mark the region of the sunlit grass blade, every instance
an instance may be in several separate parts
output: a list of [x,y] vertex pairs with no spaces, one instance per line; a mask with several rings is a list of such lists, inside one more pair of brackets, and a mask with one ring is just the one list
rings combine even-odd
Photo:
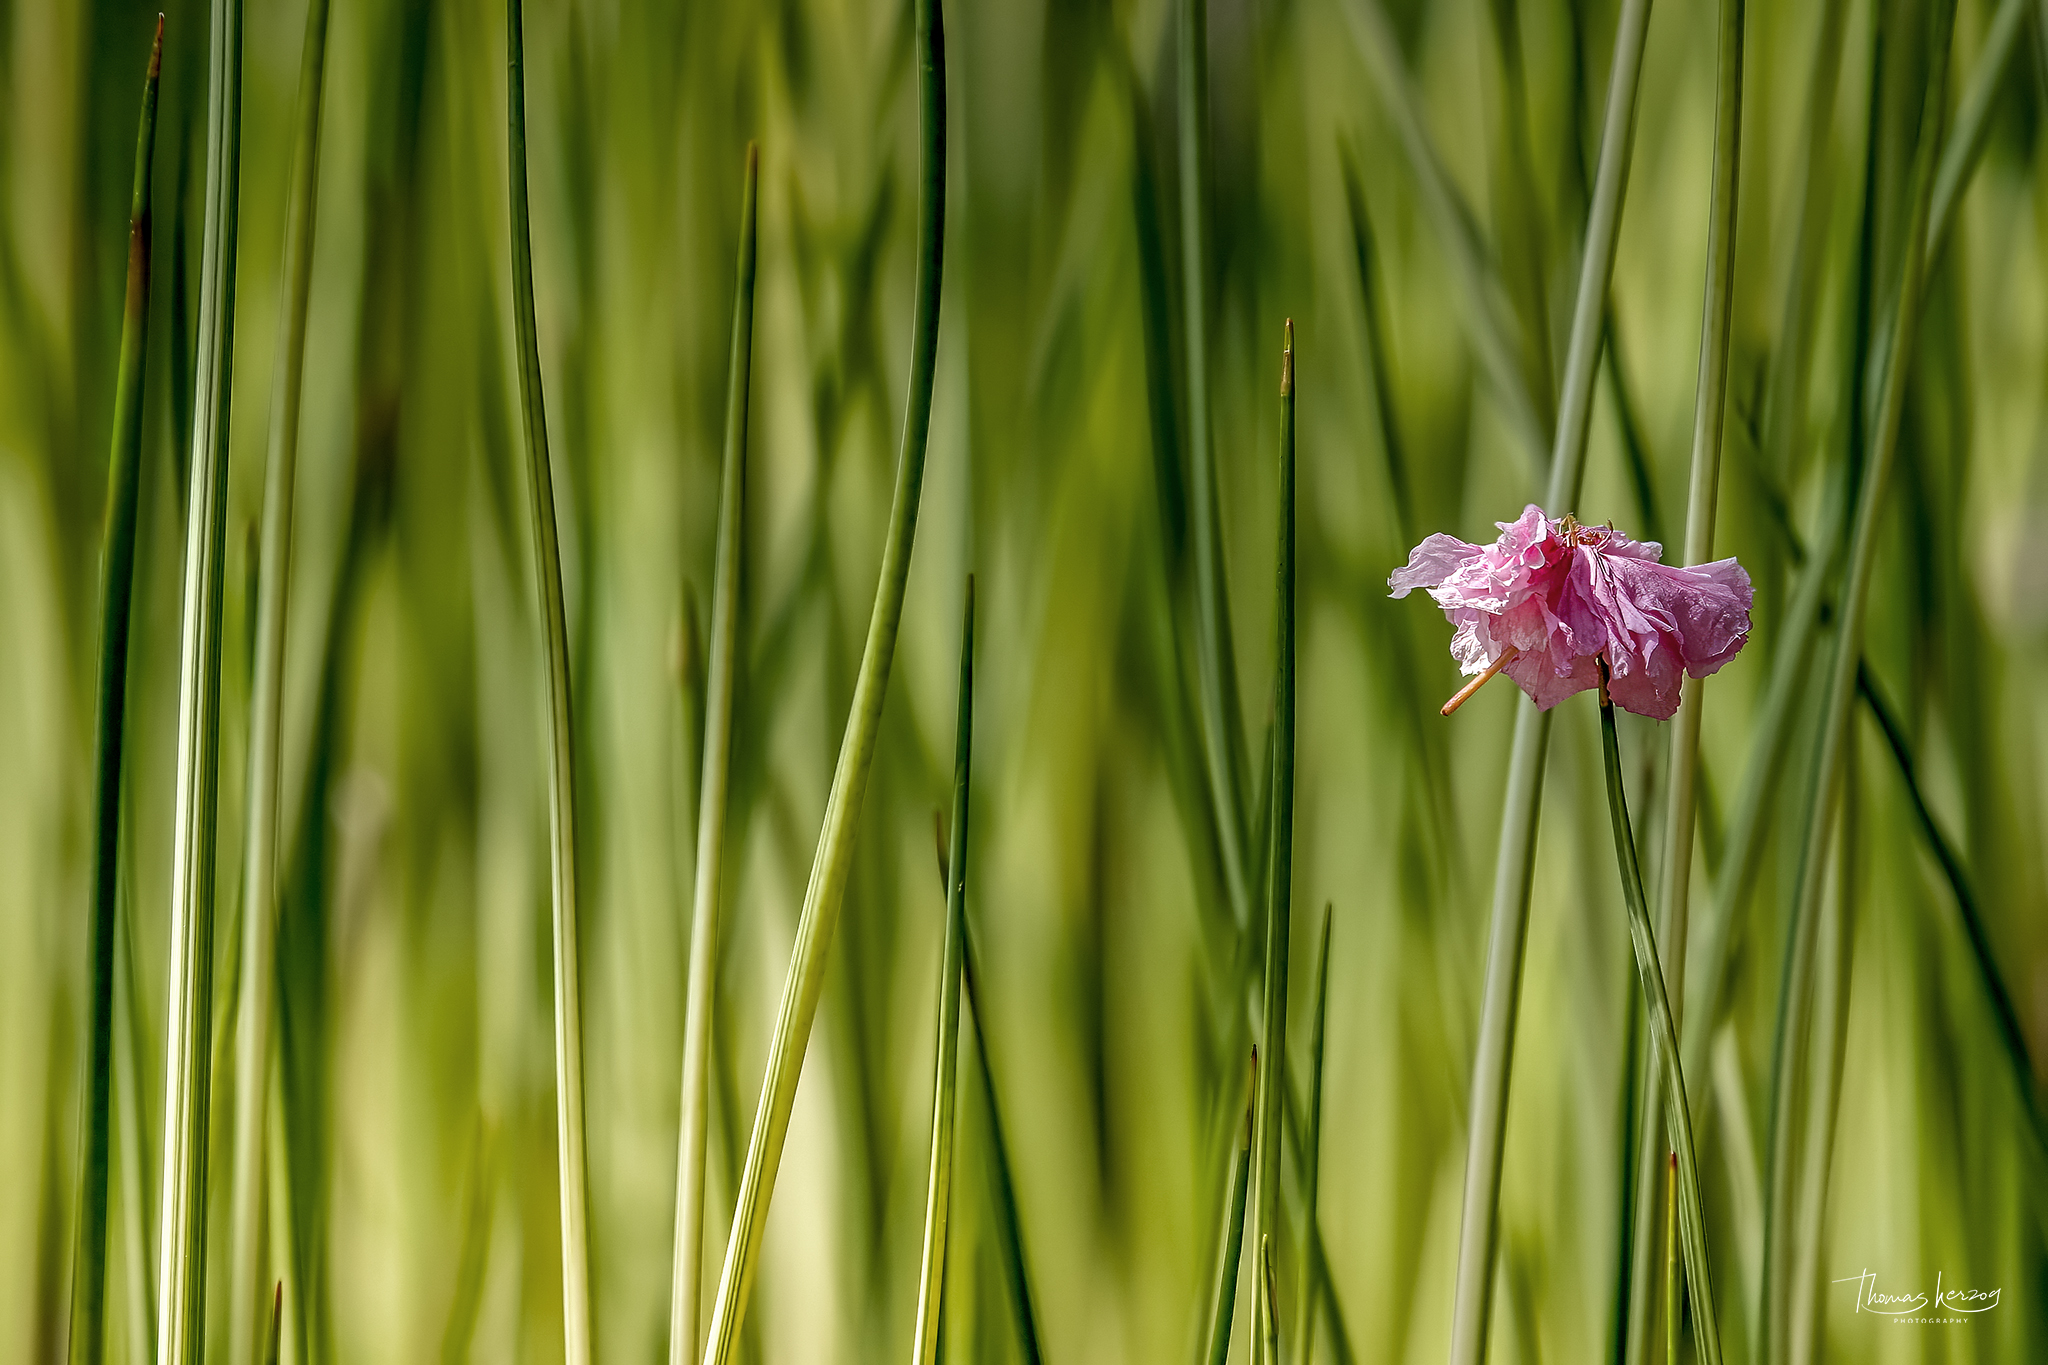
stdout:
[[1302,1233],[1292,1337],[1299,1360],[1306,1362],[1310,1355],[1315,1310],[1322,1292],[1322,1278],[1326,1271],[1321,1252],[1319,1212],[1320,1143],[1323,1102],[1323,1065],[1326,1030],[1332,909],[1326,904],[1319,940],[1314,1010],[1309,1045],[1307,1110],[1301,1140]]
[[1807,824],[1797,852],[1799,873],[1782,962],[1773,1045],[1763,1253],[1763,1322],[1766,1359],[1783,1361],[1787,1347],[1792,1221],[1796,1202],[1794,1162],[1795,1105],[1804,1091],[1804,1064],[1811,1007],[1812,966],[1827,837],[1832,822],[1850,736],[1849,721],[1882,511],[1897,451],[1923,300],[1935,153],[1940,143],[1954,7],[1937,3],[1928,40],[1928,84],[1920,112],[1908,226],[1880,398],[1858,496],[1841,601],[1835,651],[1821,709]]
[[1650,1024],[1653,1067],[1662,1082],[1662,1097],[1677,1177],[1676,1220],[1686,1266],[1687,1287],[1694,1307],[1694,1333],[1702,1365],[1720,1365],[1721,1352],[1690,1111],[1683,1081],[1677,1034],[1628,816],[1614,713],[1606,691],[1606,662],[1600,659],[1602,745],[1608,800],[1632,943]]
[[1285,1065],[1295,790],[1295,478],[1295,375],[1292,319],[1284,323],[1279,392],[1278,527],[1276,579],[1276,645],[1270,770],[1267,791],[1267,839],[1260,1044],[1253,1140],[1249,1223],[1263,1247],[1279,1226],[1281,1155],[1287,1069]]
[[81,1161],[72,1292],[72,1359],[94,1365],[104,1359],[108,1196],[112,1151],[112,1099],[115,1043],[122,769],[126,736],[127,684],[137,531],[151,259],[151,186],[164,19],[159,14],[145,79],[136,149],[121,340],[114,401],[101,588],[100,650],[95,717],[91,931],[88,988],[89,1010]]
[[1528,350],[1500,281],[1429,134],[1422,110],[1422,98],[1401,62],[1399,41],[1380,0],[1349,0],[1344,7],[1355,39],[1405,152],[1438,247],[1446,253],[1466,309],[1469,340],[1512,432],[1537,470],[1552,442],[1554,418],[1546,393],[1534,394],[1526,387],[1523,354]]
[[1911,748],[1903,729],[1866,662],[1858,663],[1856,685],[1884,737],[1914,813],[1916,824],[1949,886],[1974,964],[1991,1008],[2018,1093],[2037,1141],[2048,1151],[2048,1121],[2044,1116],[2036,1074],[2013,1000],[1995,960],[1980,909],[1960,855],[1935,818],[1918,778]]
[[[1489,942],[1468,1113],[1468,1133],[1449,1365],[1478,1365],[1485,1359],[1499,1231],[1498,1202],[1514,1038],[1535,857],[1543,769],[1552,718],[1525,698],[1519,702],[1504,794],[1504,806],[1490,917]],[[1575,507],[1582,482],[1590,409],[1633,139],[1649,0],[1624,0],[1618,21],[1598,162],[1560,398],[1546,501],[1549,513],[1559,516]]]
[[160,1365],[188,1365],[199,1358],[205,1325],[206,1187],[212,1056],[214,921],[220,721],[221,626],[238,220],[242,33],[240,0],[214,0],[209,29],[207,157],[198,344],[182,607],[177,791],[171,894],[171,941],[159,1258],[157,1348]]
[[1665,1324],[1665,1360],[1668,1365],[1679,1365],[1682,1315],[1682,1303],[1679,1287],[1679,1259],[1677,1237],[1677,1210],[1678,1162],[1675,1152],[1667,1155],[1665,1187],[1664,1292]]
[[306,20],[284,256],[280,344],[265,483],[255,620],[254,678],[248,746],[248,816],[243,885],[243,933],[237,1029],[229,1327],[229,1365],[254,1365],[263,1282],[263,1190],[275,1008],[282,695],[299,425],[312,269],[328,0],[312,0]]
[[945,206],[946,103],[943,22],[940,0],[915,0],[915,31],[921,139],[917,264],[908,397],[891,508],[876,596],[848,718],[775,1025],[705,1350],[706,1365],[723,1365],[732,1357],[757,1265],[761,1240],[813,1019],[824,984],[829,950],[846,891],[859,815],[873,761],[908,576],[926,455],[938,338]]
[[549,818],[551,837],[555,1092],[559,1177],[565,1352],[569,1365],[590,1365],[593,1333],[589,1279],[588,1214],[577,893],[575,760],[568,635],[536,321],[528,198],[522,0],[508,0],[508,157],[514,306],[529,484],[533,563],[543,647],[548,740]]
[[[1681,563],[1692,567],[1713,559],[1726,407],[1734,298],[1741,133],[1745,0],[1722,0],[1719,6],[1715,138],[1709,213],[1708,252],[1696,387],[1685,538]],[[1657,925],[1676,1031],[1683,1018],[1686,969],[1704,678],[1687,676],[1682,683],[1680,704],[1672,726],[1666,784],[1664,852]],[[1664,1121],[1654,1085],[1645,1091],[1636,1173],[1635,1208],[1649,1210],[1667,1146]],[[1631,1293],[1630,1359],[1645,1359],[1641,1344],[1651,1322],[1648,1227],[1639,1224],[1632,1242],[1638,1267]]]
[[1244,724],[1240,706],[1223,550],[1209,380],[1210,161],[1207,76],[1207,0],[1180,0],[1178,77],[1184,356],[1186,371],[1189,501],[1194,565],[1198,687],[1205,760],[1225,886],[1235,923],[1244,931],[1252,925],[1255,872],[1249,830]]
[[1224,1365],[1228,1357],[1242,1254],[1252,1150],[1253,1124],[1261,1070],[1258,1055],[1254,1048],[1247,1080],[1243,1117],[1225,1185],[1222,1224],[1219,1234],[1202,1360],[1208,1365]]
[[963,613],[956,748],[946,900],[946,920],[936,1028],[933,1115],[915,1338],[912,1355],[914,1365],[938,1360],[940,1316],[944,1292],[952,1183],[961,981],[963,966],[971,760],[974,615],[974,579],[968,576]]
[[[714,578],[709,667],[703,686],[702,765],[696,796],[697,829],[683,1059],[669,1359],[672,1365],[694,1361],[700,1336],[705,1169],[712,1014],[715,994],[723,844],[732,738],[735,669],[738,650],[739,582],[743,570],[752,338],[756,271],[757,149],[751,142],[746,151]],[[695,628],[694,597],[686,599],[684,675],[691,673]]]

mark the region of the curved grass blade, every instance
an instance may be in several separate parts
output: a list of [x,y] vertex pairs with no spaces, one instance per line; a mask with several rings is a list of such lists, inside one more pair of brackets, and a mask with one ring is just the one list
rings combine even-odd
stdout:
[[[1745,0],[1722,0],[1719,6],[1715,143],[1709,213],[1708,258],[1699,355],[1683,564],[1698,565],[1712,560],[1725,421],[1736,265],[1735,255],[1740,169]],[[1686,677],[1670,738],[1662,885],[1657,928],[1670,987],[1675,1030],[1682,1020],[1686,969],[1704,678]],[[1654,1086],[1645,1088],[1637,1163],[1635,1208],[1645,1214],[1654,1207],[1654,1188],[1666,1152],[1665,1123]],[[1646,1219],[1631,1239],[1637,1263],[1631,1295],[1630,1359],[1641,1362],[1652,1318],[1650,1274],[1651,1225]]]
[[756,1268],[760,1245],[810,1030],[824,982],[828,951],[844,897],[859,814],[869,776],[902,611],[925,463],[938,335],[944,231],[946,128],[945,62],[941,0],[915,0],[915,20],[921,132],[921,185],[909,392],[891,512],[876,596],[854,694],[778,1012],[705,1351],[706,1365],[723,1365],[731,1359]]
[[1252,1137],[1260,1068],[1257,1050],[1253,1049],[1248,1075],[1243,1120],[1231,1164],[1223,1207],[1224,1222],[1220,1233],[1203,1360],[1209,1365],[1225,1365],[1228,1356],[1242,1250],[1252,1150]]
[[1181,0],[1178,75],[1184,348],[1187,371],[1189,498],[1195,576],[1199,695],[1204,753],[1226,890],[1235,923],[1244,931],[1251,925],[1254,874],[1248,827],[1245,744],[1222,546],[1209,391],[1208,358],[1209,167],[1206,0]]
[[527,178],[522,0],[508,0],[508,171],[512,248],[512,276],[528,469],[535,577],[544,650],[549,744],[549,809],[551,834],[554,1037],[565,1348],[568,1365],[587,1365],[592,1358],[581,1012],[577,900],[575,755],[566,616],[536,325]]
[[1308,1105],[1301,1146],[1303,1226],[1299,1259],[1300,1275],[1292,1336],[1301,1360],[1308,1360],[1313,1334],[1314,1310],[1321,1295],[1326,1268],[1322,1259],[1318,1207],[1324,1047],[1326,1032],[1331,924],[1331,906],[1325,905],[1317,963],[1315,1004],[1309,1050]]
[[[694,1361],[700,1336],[703,1223],[711,1028],[716,979],[723,842],[733,725],[735,662],[738,650],[739,582],[743,566],[751,356],[756,270],[757,148],[750,142],[746,152],[714,578],[709,668],[706,680],[701,773],[696,803],[698,819],[683,1062],[669,1358],[672,1365]],[[695,636],[694,599],[688,601],[685,640]]]
[[1608,800],[1632,943],[1651,1027],[1652,1064],[1663,1082],[1663,1099],[1677,1178],[1677,1228],[1684,1252],[1688,1288],[1694,1307],[1695,1336],[1702,1365],[1720,1365],[1721,1351],[1710,1270],[1691,1119],[1684,1086],[1675,1025],[1628,817],[1613,708],[1606,694],[1606,663],[1600,659],[1602,744]]
[[229,1359],[232,1365],[253,1365],[261,1307],[264,1161],[275,1012],[281,710],[296,468],[318,183],[319,137],[329,1],[312,0],[306,20],[284,263],[283,318],[262,518],[256,613],[255,669],[248,753],[249,822],[245,847],[243,936],[237,1046],[231,1244]]
[[945,1276],[952,1181],[961,983],[964,955],[964,918],[971,760],[974,615],[974,579],[968,576],[963,614],[950,855],[947,861],[946,921],[935,1047],[933,1123],[915,1341],[912,1354],[914,1365],[936,1361]]
[[139,124],[129,230],[127,276],[111,438],[107,516],[102,559],[100,650],[96,700],[91,945],[88,993],[90,1012],[71,1333],[73,1359],[95,1365],[104,1358],[109,1169],[111,1165],[121,785],[126,732],[126,690],[133,593],[151,260],[151,186],[164,19],[159,14],[145,80]]
[[1915,157],[1910,218],[1879,403],[1856,508],[1839,617],[1839,632],[1821,716],[1817,749],[1810,785],[1811,798],[1780,981],[1773,1051],[1763,1255],[1763,1320],[1766,1359],[1784,1360],[1789,1332],[1789,1239],[1795,1202],[1793,1162],[1794,1107],[1804,1088],[1804,1057],[1811,1003],[1811,971],[1826,838],[1840,791],[1853,697],[1880,518],[1896,454],[1923,301],[1935,152],[1940,145],[1954,7],[1939,3],[1928,45],[1928,78]]
[[[1449,1365],[1480,1365],[1485,1358],[1498,1238],[1498,1200],[1522,963],[1551,716],[1525,698],[1518,702],[1495,875],[1480,1023],[1474,1058]],[[1633,140],[1649,0],[1624,0],[1619,18],[1586,240],[1559,405],[1546,505],[1554,516],[1574,507],[1581,487],[1593,387]]]
[[1252,1146],[1250,1222],[1262,1245],[1278,1227],[1284,1092],[1289,962],[1295,761],[1295,395],[1292,319],[1285,322],[1280,384],[1279,514],[1276,584],[1276,666],[1268,807],[1262,1002],[1260,1053],[1266,1064],[1259,1069]]
[[207,1138],[212,1069],[213,935],[220,723],[221,617],[238,223],[242,24],[241,0],[214,0],[209,25],[208,145],[196,376],[182,608],[177,792],[174,841],[159,1264],[157,1349],[160,1365],[193,1365],[200,1358],[205,1316]]

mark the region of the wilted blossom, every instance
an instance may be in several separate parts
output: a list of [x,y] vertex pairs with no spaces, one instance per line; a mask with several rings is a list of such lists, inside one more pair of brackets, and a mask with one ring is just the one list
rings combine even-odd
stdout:
[[1609,693],[1616,706],[1663,720],[1677,711],[1682,675],[1711,675],[1740,650],[1748,637],[1753,590],[1748,575],[1733,557],[1689,569],[1663,565],[1661,545],[1635,541],[1607,527],[1580,526],[1570,517],[1553,520],[1532,504],[1489,546],[1472,545],[1445,534],[1430,534],[1388,581],[1395,599],[1425,587],[1456,627],[1450,650],[1467,676],[1504,671],[1543,709],[1600,683],[1596,659],[1604,654],[1610,671]]

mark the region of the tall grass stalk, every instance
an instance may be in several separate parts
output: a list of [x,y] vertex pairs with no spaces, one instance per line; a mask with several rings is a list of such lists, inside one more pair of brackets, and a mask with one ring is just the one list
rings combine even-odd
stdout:
[[810,1030],[824,983],[830,945],[845,895],[860,810],[870,774],[908,578],[928,438],[939,327],[945,208],[946,102],[942,0],[915,0],[914,16],[920,114],[921,180],[909,390],[891,510],[876,596],[846,727],[774,1028],[705,1351],[706,1365],[726,1365],[734,1350],[758,1261],[760,1245]]
[[108,1195],[112,1150],[112,1098],[115,1040],[122,768],[126,734],[126,695],[136,547],[151,256],[151,186],[164,19],[159,14],[147,69],[139,122],[128,240],[128,261],[111,439],[108,498],[102,558],[100,645],[95,718],[94,807],[85,1109],[72,1292],[72,1358],[95,1365],[104,1358]]
[[952,1183],[961,983],[964,955],[964,932],[971,763],[974,614],[974,581],[968,576],[963,613],[957,725],[943,956],[935,1033],[934,1094],[926,1208],[918,1298],[916,1335],[912,1355],[913,1365],[925,1365],[938,1359],[940,1318],[944,1290]]
[[177,793],[174,832],[159,1265],[157,1350],[159,1365],[198,1365],[205,1325],[206,1187],[212,1056],[213,939],[220,721],[221,614],[230,427],[238,218],[242,32],[241,0],[214,0],[210,17],[207,147],[199,322],[182,605]]
[[[1485,1359],[1498,1239],[1498,1199],[1514,1038],[1536,846],[1543,769],[1552,718],[1524,697],[1517,705],[1492,899],[1490,935],[1468,1112],[1468,1137],[1449,1357],[1450,1365],[1479,1365]],[[1561,392],[1546,502],[1551,516],[1574,508],[1581,487],[1594,381],[1633,142],[1649,0],[1623,0],[1618,22],[1596,174]]]
[[1258,1263],[1257,1286],[1259,1311],[1257,1317],[1260,1324],[1254,1355],[1255,1365],[1280,1365],[1281,1357],[1275,1285],[1271,1250],[1272,1234],[1261,1234],[1257,1258]]
[[548,713],[555,1071],[565,1353],[569,1365],[588,1365],[593,1352],[589,1277],[588,1212],[577,898],[575,755],[567,626],[536,323],[528,198],[522,0],[508,0],[508,173],[512,251],[512,278],[528,471],[535,581],[538,595]]
[[1251,926],[1254,875],[1248,829],[1246,757],[1224,562],[1208,373],[1210,160],[1207,78],[1207,0],[1181,0],[1178,63],[1181,254],[1190,496],[1196,599],[1198,689],[1205,763],[1226,895],[1240,932]]
[[[962,985],[977,1052],[981,1116],[989,1144],[988,1172],[996,1230],[1016,1324],[1018,1349],[1023,1365],[1041,1365],[1036,1306],[1031,1289],[1012,1172],[994,1082],[994,1069],[981,1010],[973,931],[963,915]],[[950,885],[949,871],[941,864],[941,887]]]
[[[2001,0],[1985,34],[1984,43],[1972,65],[1936,168],[1927,235],[1926,255],[1930,264],[1938,262],[1954,219],[1954,211],[1980,159],[1989,135],[1995,101],[2027,25],[2029,7],[2025,0]],[[2036,5],[2035,24],[2048,21]]]
[[1296,753],[1295,732],[1295,380],[1292,319],[1284,323],[1280,381],[1275,677],[1268,805],[1264,940],[1260,1054],[1252,1144],[1250,1226],[1258,1237],[1262,1256],[1279,1223],[1281,1152],[1287,1079],[1286,1048]]
[[1627,811],[1614,711],[1606,690],[1607,664],[1599,659],[1602,744],[1608,801],[1632,944],[1651,1028],[1651,1053],[1662,1082],[1665,1115],[1676,1163],[1678,1236],[1684,1253],[1688,1289],[1694,1308],[1695,1339],[1702,1365],[1720,1365],[1721,1353],[1691,1118],[1684,1085],[1675,1024]]
[[[706,679],[701,769],[697,798],[697,833],[683,1055],[673,1280],[671,1295],[669,1361],[681,1365],[695,1359],[700,1336],[704,1198],[712,1009],[715,995],[724,830],[732,741],[735,663],[738,651],[739,583],[743,568],[751,358],[756,270],[758,149],[751,142],[746,150],[715,559],[709,665]],[[686,639],[694,634],[694,606],[685,625]]]
[[1667,1154],[1666,1167],[1664,1214],[1665,1235],[1664,1242],[1665,1365],[1680,1365],[1680,1345],[1683,1306],[1679,1286],[1679,1260],[1677,1238],[1677,1193],[1678,1183],[1677,1158],[1675,1152]]
[[1242,1121],[1227,1175],[1209,1308],[1206,1318],[1207,1330],[1202,1359],[1209,1365],[1224,1365],[1228,1358],[1243,1243],[1260,1066],[1257,1049],[1252,1050]]
[[244,866],[242,976],[239,992],[232,1203],[229,1356],[230,1365],[255,1365],[263,1285],[263,1196],[275,1006],[281,712],[299,426],[316,214],[320,125],[329,1],[311,0],[306,21],[285,244],[280,348],[265,483],[256,607],[254,677],[248,753],[248,822]]
[[1772,1061],[1763,1258],[1763,1322],[1766,1359],[1782,1362],[1788,1346],[1791,1236],[1796,1197],[1793,1161],[1796,1104],[1803,1093],[1815,934],[1828,833],[1839,793],[1881,513],[1896,455],[1923,300],[1935,153],[1940,144],[1954,13],[1952,5],[1937,2],[1928,49],[1928,77],[1913,170],[1911,210],[1879,405],[1856,507],[1839,616],[1839,631],[1822,707],[1807,826],[1799,850],[1799,872],[1779,986]]
[[1318,1210],[1320,1163],[1320,1139],[1323,1103],[1323,1067],[1326,1032],[1332,908],[1326,904],[1319,940],[1314,1011],[1309,1045],[1308,1100],[1301,1136],[1302,1225],[1292,1337],[1299,1361],[1307,1362],[1312,1353],[1314,1315],[1327,1269],[1322,1254]]
[[[1734,293],[1743,87],[1745,0],[1722,0],[1719,6],[1715,138],[1709,216],[1708,253],[1695,406],[1683,564],[1700,565],[1712,560],[1725,418]],[[1694,845],[1704,678],[1686,677],[1671,732],[1658,937],[1669,984],[1675,1031],[1682,1021]],[[1629,1360],[1645,1360],[1645,1340],[1654,1317],[1650,1289],[1654,1221],[1640,1216],[1655,1208],[1654,1190],[1666,1153],[1665,1125],[1654,1086],[1644,1086],[1634,1204],[1640,1215],[1631,1244],[1636,1265],[1630,1299]]]

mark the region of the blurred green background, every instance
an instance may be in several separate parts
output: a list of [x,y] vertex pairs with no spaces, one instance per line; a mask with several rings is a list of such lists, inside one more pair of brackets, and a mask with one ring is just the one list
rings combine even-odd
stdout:
[[[960,581],[981,584],[973,883],[989,1062],[1046,1356],[1071,1361],[1189,1360],[1202,1330],[1254,976],[1221,890],[1193,707],[1172,6],[1163,0],[954,2],[947,250],[934,436],[905,624],[845,915],[770,1222],[749,1350],[776,1361],[899,1359],[909,1346],[923,1211],[931,1020],[942,930],[931,816],[946,801]],[[761,144],[760,286],[735,775],[721,966],[708,1230],[715,1265],[876,576],[904,391],[918,144],[904,0],[541,0],[527,14],[531,195],[583,767],[584,940],[593,1268],[600,1356],[654,1361],[665,1351],[696,740],[678,681],[686,590],[708,601],[743,144]],[[561,1350],[539,650],[509,321],[504,15],[490,0],[335,0],[325,110],[286,678],[281,956],[286,1172],[309,1275],[286,1357],[341,1361],[559,1359]],[[1438,613],[1384,581],[1432,529],[1486,540],[1539,492],[1538,466],[1474,357],[1465,296],[1347,13],[1370,0],[1214,0],[1209,14],[1213,259],[1207,271],[1217,463],[1248,762],[1264,732],[1272,674],[1275,398],[1283,317],[1295,325],[1300,422],[1300,765],[1293,1023],[1305,1040],[1316,924],[1333,907],[1318,1211],[1333,1296],[1319,1360],[1437,1361],[1446,1347],[1468,1088],[1513,695],[1497,684],[1447,721],[1434,708],[1457,684]],[[154,8],[114,0],[0,0],[0,1360],[61,1358],[78,1162],[99,561],[136,115]],[[1927,801],[1958,851],[2024,1034],[2048,1053],[2048,182],[2041,50],[2032,13],[1932,281],[1867,631]],[[1860,707],[1847,854],[1827,893],[1842,932],[1840,1115],[1814,1272],[1827,1359],[2013,1363],[2048,1356],[2044,1165],[1947,882],[1917,823],[1894,756]],[[1752,5],[1721,553],[1739,555],[1758,585],[1751,646],[1708,687],[1697,907],[1707,900],[1774,660],[1801,545],[1815,539],[1850,443],[1859,312],[1886,315],[1925,56],[1914,0],[1854,0],[1826,43],[1826,4]],[[1494,1360],[1577,1362],[1611,1353],[1628,1127],[1633,970],[1600,787],[1591,701],[1560,713],[1546,786],[1503,1188]],[[110,1304],[114,1358],[141,1362],[153,1290],[177,680],[206,83],[204,6],[167,5],[127,783]],[[1556,394],[1616,8],[1606,0],[1455,0],[1392,10],[1398,59],[1527,341],[1522,380],[1546,405]],[[1704,273],[1716,8],[1667,0],[1652,20],[1581,518],[1681,540]],[[232,1018],[257,521],[304,5],[249,6],[225,639],[218,1019]],[[1726,1014],[1708,1075],[1691,1075],[1725,1336],[1747,1361],[1758,1274],[1771,1034],[1807,794],[1812,707],[1797,721],[1753,891],[1739,903]],[[947,1348],[957,1360],[1015,1355],[977,1111],[965,1110]],[[1892,1327],[1829,1281],[1872,1269],[1886,1290],[1944,1283],[2003,1290],[1965,1327]],[[1625,718],[1631,793],[1654,871],[1664,727]],[[234,1087],[232,1029],[218,1025],[213,1144],[223,1169]],[[229,1180],[213,1180],[213,1337],[222,1343]],[[1986,42],[1990,0],[1962,0],[1952,101]],[[1838,56],[1835,98],[1822,109],[1818,156],[1807,96]],[[1788,299],[1810,300],[1812,344],[1787,338]]]

